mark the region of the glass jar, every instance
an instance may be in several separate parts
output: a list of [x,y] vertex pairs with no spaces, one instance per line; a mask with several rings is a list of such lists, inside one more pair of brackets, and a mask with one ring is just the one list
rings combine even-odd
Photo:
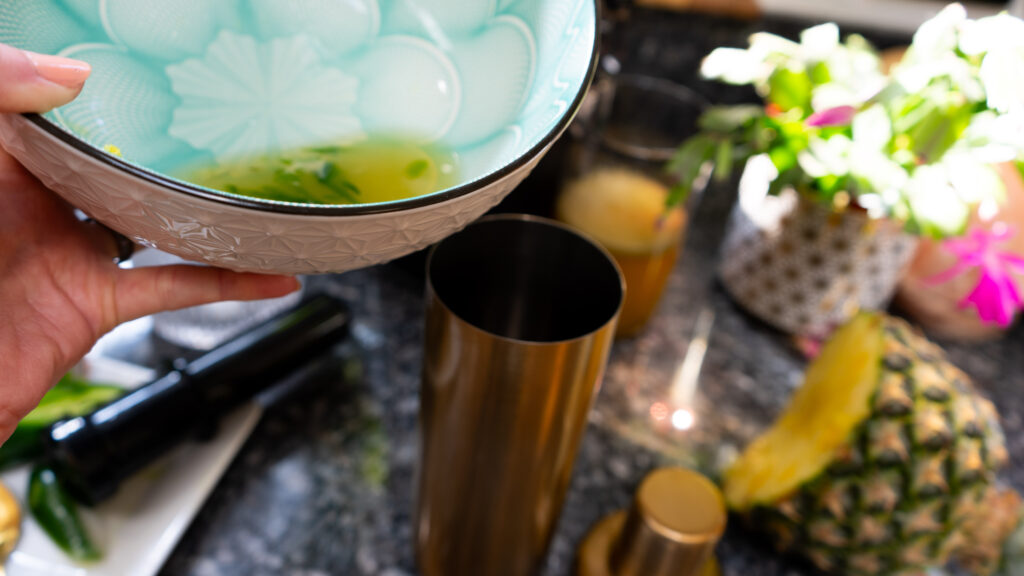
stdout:
[[683,244],[692,197],[688,202],[666,209],[672,182],[664,167],[682,141],[695,132],[698,119],[705,106],[704,100],[688,89],[661,78],[621,74],[605,76],[596,83],[573,130],[573,140],[565,181],[556,203],[556,218],[591,236],[611,252],[621,269],[627,285],[627,293],[616,336],[627,337],[640,333],[654,312]]

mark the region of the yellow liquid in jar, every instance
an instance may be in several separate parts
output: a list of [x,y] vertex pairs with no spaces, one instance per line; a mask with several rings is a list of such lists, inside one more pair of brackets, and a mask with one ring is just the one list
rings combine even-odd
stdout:
[[627,288],[616,334],[621,337],[634,335],[641,331],[654,311],[677,259],[687,217],[681,206],[665,211],[668,188],[661,183],[637,171],[624,168],[600,168],[569,184],[559,197],[556,210],[558,219],[590,235],[609,251],[621,269]]
[[608,249],[621,269],[627,288],[627,293],[622,306],[616,333],[620,337],[634,336],[642,330],[653,313],[677,259],[679,246],[673,245],[657,253],[637,254]]

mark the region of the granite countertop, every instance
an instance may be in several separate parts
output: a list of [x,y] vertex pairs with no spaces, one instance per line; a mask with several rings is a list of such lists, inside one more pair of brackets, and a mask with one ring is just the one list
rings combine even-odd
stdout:
[[[422,257],[415,256],[393,264],[339,275],[309,278],[308,290],[330,292],[350,302],[355,320],[352,338],[330,359],[312,366],[271,406],[162,570],[164,576],[361,575],[399,576],[416,573],[412,546],[413,480],[416,466],[423,307]],[[639,338],[617,342],[577,460],[569,493],[544,571],[545,576],[570,575],[576,547],[591,526],[604,515],[627,505],[638,482],[652,468],[674,462],[709,467],[741,446],[769,424],[800,380],[804,362],[784,337],[737,310],[714,281],[715,254],[732,201],[731,184],[710,189],[694,214],[685,252],[674,270],[665,297],[646,331]],[[749,32],[766,27],[792,33],[801,28],[793,23],[737,22],[708,17],[638,15],[639,21],[607,45],[635,71],[657,74],[685,82],[715,101],[749,98],[743,91],[718,89],[693,80],[700,56],[717,44],[741,45]],[[1011,457],[1024,456],[1024,327],[1018,325],[1004,340],[977,345],[947,345],[952,357],[996,403],[1002,414]],[[684,432],[655,427],[644,419],[644,407],[668,391],[700,315],[715,318],[695,399],[695,426]],[[725,574],[742,576],[813,573],[799,561],[780,559],[756,538],[732,525],[717,550]],[[545,206],[557,181],[559,154],[557,148],[502,208],[509,211]],[[167,349],[151,338],[124,354],[129,359],[156,364]],[[1024,464],[1008,470],[1007,479],[1018,489],[1024,489]]]

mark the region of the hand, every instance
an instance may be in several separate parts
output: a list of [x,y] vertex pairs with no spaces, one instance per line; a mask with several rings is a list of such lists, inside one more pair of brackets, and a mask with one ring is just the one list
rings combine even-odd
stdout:
[[[113,262],[118,250],[112,234],[102,227],[79,221],[69,206],[46,188],[6,153],[0,149],[0,354],[0,444],[7,439],[19,420],[37,405],[43,394],[93,346],[97,339],[120,323],[163,310],[172,310],[222,300],[250,300],[282,296],[299,288],[298,282],[292,277],[237,273],[217,268],[184,265],[123,270]],[[0,113],[41,112],[70,101],[79,93],[91,69],[85,62],[28,53],[0,44]]]

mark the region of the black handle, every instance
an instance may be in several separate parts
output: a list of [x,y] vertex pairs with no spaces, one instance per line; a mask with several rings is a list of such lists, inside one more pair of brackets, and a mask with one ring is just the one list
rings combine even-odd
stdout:
[[122,481],[143,468],[175,446],[215,424],[223,415],[268,387],[304,363],[322,354],[347,333],[350,314],[343,302],[321,294],[243,334],[189,363],[87,415],[57,422],[44,435],[47,458],[69,492],[78,500],[87,504],[95,504],[113,495]]

